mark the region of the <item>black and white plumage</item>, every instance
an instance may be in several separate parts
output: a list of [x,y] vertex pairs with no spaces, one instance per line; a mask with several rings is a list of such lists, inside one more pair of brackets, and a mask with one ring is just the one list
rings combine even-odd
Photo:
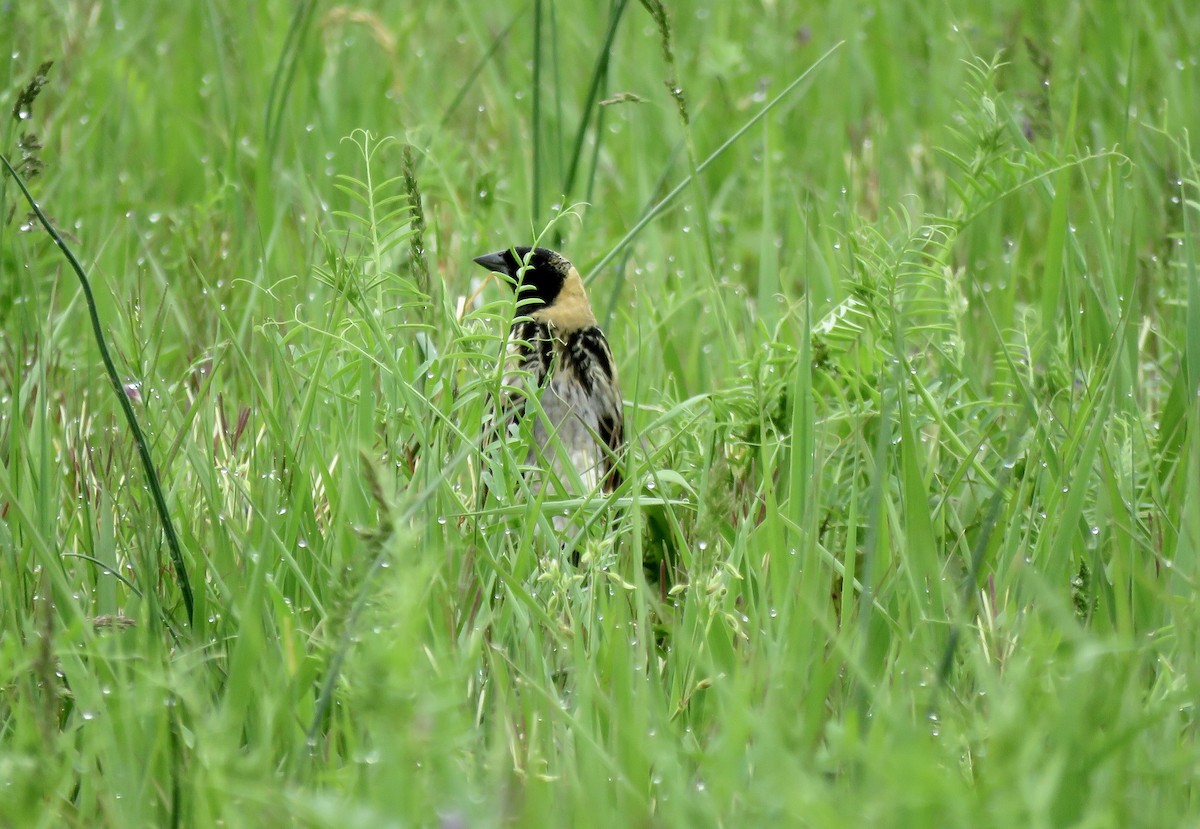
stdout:
[[519,295],[518,319],[513,323],[511,353],[516,371],[506,381],[506,387],[529,390],[512,394],[505,407],[509,422],[525,417],[535,408],[528,405],[526,394],[537,394],[542,414],[532,424],[533,441],[526,463],[541,467],[568,485],[577,478],[589,492],[599,486],[609,493],[621,483],[619,460],[624,444],[624,414],[614,360],[606,338],[597,325],[580,274],[563,255],[545,248],[518,247],[475,258],[475,263],[509,278]]

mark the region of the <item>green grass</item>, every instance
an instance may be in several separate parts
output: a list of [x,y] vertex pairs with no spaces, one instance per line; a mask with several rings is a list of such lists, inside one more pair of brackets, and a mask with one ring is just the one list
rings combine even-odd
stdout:
[[[1162,827],[1194,824],[1198,797],[1200,469],[1200,203],[1198,23],[1186,4],[844,2],[800,10],[788,3],[431,4],[194,3],[151,6],[53,0],[0,5],[0,144],[91,279],[105,338],[145,435],[196,600],[193,623],[136,444],[100,358],[79,281],[7,176],[0,185],[0,826],[898,826]],[[524,489],[517,447],[480,446],[515,300],[471,263],[473,255],[541,238],[583,269],[619,363],[633,448],[626,483],[612,498],[533,497]],[[576,515],[578,566],[551,541],[551,517]],[[55,61],[37,98],[21,97],[43,61]]]

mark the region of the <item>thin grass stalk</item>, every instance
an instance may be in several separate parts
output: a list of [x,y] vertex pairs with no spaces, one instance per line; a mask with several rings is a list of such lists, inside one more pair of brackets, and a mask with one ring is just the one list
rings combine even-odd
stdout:
[[696,168],[695,174],[689,174],[665,196],[646,210],[642,216],[596,265],[591,267],[585,281],[590,282],[599,273],[656,218],[664,212],[694,180],[695,175],[702,172],[719,158],[756,124],[779,105],[788,95],[808,79],[812,73],[846,42],[840,41],[824,53],[777,95],[752,116]]
[[263,155],[265,162],[274,158],[280,136],[283,117],[298,68],[301,47],[311,24],[317,4],[316,0],[304,0],[295,7],[281,53],[274,70],[268,92],[267,105],[264,112],[264,131],[266,150]]
[[451,117],[461,104],[478,79],[483,70],[506,40],[518,21],[524,18],[530,4],[526,4],[512,17],[504,28],[492,41],[482,57],[477,61],[458,88],[456,95],[445,109],[438,123],[437,132],[441,132],[447,125]]
[[[594,179],[596,163],[603,134],[601,127],[603,108],[598,106],[607,78],[617,29],[629,0],[617,0],[612,6],[603,44],[597,57],[584,101],[581,118],[576,134],[563,187],[564,201],[570,203],[591,118],[593,111],[597,116],[597,125],[594,131],[595,141],[593,153],[592,175]],[[588,198],[590,202],[591,186],[589,182]]]
[[542,75],[543,71],[542,60],[542,0],[534,0],[533,55],[533,64],[531,114],[532,156],[531,222],[535,224],[540,221],[541,213],[542,164],[543,153],[542,140]]
[[696,184],[695,193],[697,210],[703,237],[713,300],[719,302],[721,298],[716,276],[717,268],[707,193],[699,176],[698,159],[691,128],[691,119],[686,95],[679,77],[674,52],[670,19],[662,0],[640,0],[643,6],[651,16],[659,30],[662,54],[669,76],[664,82],[675,103],[682,127],[689,166],[689,176]]

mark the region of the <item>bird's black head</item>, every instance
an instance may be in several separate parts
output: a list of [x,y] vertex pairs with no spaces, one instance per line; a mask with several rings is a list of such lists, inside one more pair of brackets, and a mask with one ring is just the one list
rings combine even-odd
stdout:
[[[530,312],[553,305],[558,298],[568,277],[572,271],[572,265],[566,258],[554,251],[540,247],[516,246],[516,247],[477,257],[474,261],[488,270],[506,275],[512,280],[515,288],[518,284],[524,289],[520,293],[520,300],[532,300],[525,309]],[[520,270],[527,265],[523,274]]]

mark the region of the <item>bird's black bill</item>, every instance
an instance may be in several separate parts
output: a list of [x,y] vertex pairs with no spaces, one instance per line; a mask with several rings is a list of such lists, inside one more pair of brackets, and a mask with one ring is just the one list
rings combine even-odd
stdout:
[[504,251],[487,254],[474,259],[475,262],[492,272],[504,273],[508,273],[508,269],[504,257]]

